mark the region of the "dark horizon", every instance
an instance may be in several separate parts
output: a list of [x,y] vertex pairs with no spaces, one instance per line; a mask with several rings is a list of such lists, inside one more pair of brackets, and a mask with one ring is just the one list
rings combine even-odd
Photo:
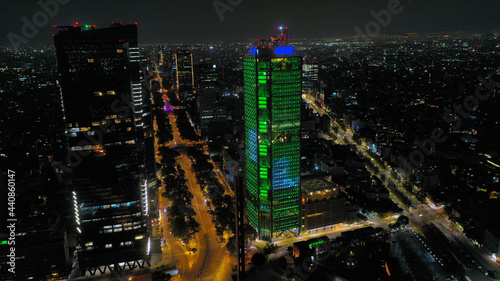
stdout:
[[[399,1],[393,0],[374,3],[364,0],[359,3],[320,1],[305,4],[297,1],[278,1],[269,3],[262,1],[240,1],[239,5],[231,6],[225,1],[201,1],[196,5],[189,1],[150,2],[119,1],[99,1],[91,0],[83,2],[70,1],[66,4],[48,0],[43,3],[58,3],[58,9],[51,8],[54,12],[30,39],[22,35],[23,17],[33,23],[33,16],[39,12],[47,14],[39,4],[20,1],[8,3],[0,12],[0,16],[6,20],[2,26],[0,44],[10,44],[8,34],[16,34],[33,44],[53,44],[52,36],[56,31],[52,25],[72,25],[76,21],[82,24],[95,24],[98,28],[109,27],[112,21],[121,21],[125,23],[139,23],[139,40],[141,44],[159,43],[228,42],[252,42],[254,38],[266,36],[271,33],[276,26],[288,26],[290,30],[290,39],[314,39],[348,37],[356,35],[356,26],[364,31],[367,24],[376,19],[372,15],[386,9],[391,2],[400,11],[392,15],[387,25],[381,25],[380,34],[393,35],[411,33],[472,32],[487,33],[500,30],[500,20],[495,12],[500,10],[500,1],[484,0],[477,3],[462,0],[456,1]],[[220,13],[216,9],[213,3],[219,3]],[[43,15],[38,18],[43,24]]]

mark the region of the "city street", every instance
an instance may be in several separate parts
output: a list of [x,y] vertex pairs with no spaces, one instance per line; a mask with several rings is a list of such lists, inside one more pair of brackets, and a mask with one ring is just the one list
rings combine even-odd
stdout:
[[[180,276],[182,276],[190,270],[192,262],[189,259],[189,253],[184,245],[179,241],[173,238],[169,231],[166,211],[169,205],[168,200],[160,195],[165,192],[165,187],[163,184],[158,190],[158,209],[160,222],[159,225],[161,238],[165,240],[162,244],[162,262],[157,266],[168,265],[176,265]],[[161,156],[158,150],[159,145],[157,136],[155,138],[155,154],[157,163],[161,163]],[[157,121],[155,117],[154,124],[154,130],[157,131],[158,127],[165,124],[157,124]],[[182,280],[178,276],[174,276],[173,280]],[[174,141],[172,141],[169,146],[173,145]],[[158,175],[160,179],[163,175]]]
[[[301,241],[305,241],[319,237],[326,236],[332,239],[340,236],[342,232],[350,231],[370,226],[376,227],[375,223],[369,222],[364,223],[357,223],[350,225],[341,226],[337,226],[332,229],[310,233],[299,235],[301,236],[286,238],[280,238],[273,241],[273,243],[278,245],[280,247],[284,247],[293,246],[293,242],[294,243]],[[260,240],[256,240],[254,244],[260,248],[263,248],[268,242]]]
[[183,280],[196,279],[196,277],[202,277],[201,280],[213,280],[213,276],[218,270],[222,259],[225,253],[225,244],[219,243],[219,239],[215,232],[215,227],[212,221],[211,215],[208,212],[208,208],[205,202],[205,198],[198,183],[197,183],[195,174],[191,170],[191,165],[187,156],[184,154],[177,159],[185,173],[190,192],[193,194],[192,205],[197,214],[195,218],[200,224],[200,232],[196,234],[196,247],[197,249],[195,262],[191,269],[190,274],[186,274]]
[[[170,231],[168,231],[167,215],[165,211],[168,206],[168,200],[159,195],[159,209],[162,214],[161,219],[161,224],[166,242],[163,251],[163,260],[162,264],[167,264],[176,265],[179,270],[179,280],[230,280],[231,267],[222,266],[221,261],[226,258],[226,251],[225,244],[220,242],[218,237],[215,232],[215,228],[208,210],[205,198],[197,181],[191,166],[191,162],[185,152],[181,152],[181,156],[176,159],[185,173],[188,189],[193,194],[192,205],[197,214],[194,218],[200,225],[200,230],[188,245],[184,245],[170,235]],[[194,145],[196,143],[182,139],[178,128],[175,116],[171,112],[168,116],[173,129],[172,134],[174,138],[167,146],[171,148],[180,148]],[[159,192],[160,195],[164,192],[164,186]],[[157,156],[157,161],[160,161],[159,156]],[[197,251],[191,251],[194,247]],[[165,93],[164,88],[161,93]]]
[[[335,119],[328,108],[324,104],[319,102],[309,94],[303,94],[304,101],[317,113],[322,115],[327,114],[331,120],[331,131],[336,133],[330,134],[337,143],[345,145],[353,145],[356,149],[357,154],[370,161],[374,166],[378,168],[378,172],[369,171],[380,178],[384,175],[386,178],[385,184],[387,187],[391,181],[395,187],[412,201],[412,208],[408,208],[403,202],[397,200],[397,198],[391,191],[391,197],[397,204],[405,210],[402,212],[410,218],[410,222],[414,229],[420,232],[422,224],[428,224],[434,222],[439,226],[442,233],[448,237],[455,244],[457,249],[460,248],[470,257],[474,257],[473,268],[466,273],[473,280],[482,280],[485,272],[490,271],[495,271],[500,273],[500,265],[492,260],[487,254],[477,247],[453,224],[446,218],[444,211],[428,204],[422,204],[411,194],[403,187],[404,181],[404,176],[387,165],[380,165],[381,161],[376,159],[366,151],[373,149],[363,140],[357,142],[353,140],[354,133],[349,127],[343,128]],[[481,279],[477,279],[478,272],[481,272]],[[483,280],[491,280],[491,278],[487,277]],[[317,104],[321,104],[320,108]],[[456,255],[464,253],[456,253]]]

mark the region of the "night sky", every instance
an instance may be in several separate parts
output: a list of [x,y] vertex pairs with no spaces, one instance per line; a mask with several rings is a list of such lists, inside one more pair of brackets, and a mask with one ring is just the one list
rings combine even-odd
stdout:
[[[398,0],[330,0],[326,1],[312,0],[232,0],[241,3],[223,14],[225,20],[221,21],[213,5],[214,0],[168,0],[156,1],[106,0],[67,0],[68,4],[60,5],[60,11],[53,17],[49,17],[48,23],[40,28],[35,37],[29,39],[30,43],[43,43],[52,44],[53,25],[72,25],[76,20],[81,24],[95,24],[99,27],[107,27],[113,20],[128,23],[139,22],[139,43],[174,42],[213,42],[222,40],[231,41],[249,41],[257,37],[268,37],[277,25],[287,25],[290,29],[290,37],[311,39],[355,35],[354,27],[364,28],[373,18],[370,12],[387,8],[387,3]],[[410,32],[424,32],[477,31],[483,33],[500,29],[500,0],[400,0],[400,4],[403,8],[402,12],[393,16],[388,26],[381,29],[383,34],[400,34]],[[35,0],[8,0],[2,1],[0,33],[0,44],[9,44],[7,36],[10,32],[22,35],[22,17],[26,17],[32,22],[33,14],[42,10]],[[219,0],[221,4],[231,0]],[[40,0],[46,2],[56,0]]]

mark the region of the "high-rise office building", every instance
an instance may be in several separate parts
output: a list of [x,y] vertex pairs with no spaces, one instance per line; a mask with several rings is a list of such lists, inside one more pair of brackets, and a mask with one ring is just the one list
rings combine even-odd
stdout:
[[317,60],[309,60],[303,62],[303,69],[302,67],[303,72],[302,76],[303,78],[302,83],[304,88],[313,88],[319,84],[319,69],[318,67],[319,65]]
[[255,39],[259,46],[251,47],[251,53],[244,58],[245,107],[246,159],[247,219],[256,227],[260,239],[271,240],[288,231],[298,233],[300,224],[300,139],[301,117],[301,80],[302,58],[294,54],[294,46],[287,46],[287,29],[280,28],[281,35],[274,36],[269,39]]
[[207,136],[210,123],[216,121],[217,115],[215,110],[218,98],[218,95],[220,95],[220,89],[216,88],[217,89],[212,88],[210,89],[204,90],[200,92],[199,102],[200,122],[200,128],[203,135]]
[[173,60],[173,65],[175,76],[176,89],[181,100],[186,107],[186,109],[189,114],[191,119],[194,123],[196,127],[195,129],[198,130],[200,122],[200,115],[198,107],[198,102],[195,88],[194,73],[194,67],[193,54],[191,50],[177,50],[172,54]]
[[194,84],[193,61],[193,56],[191,50],[178,50],[173,54],[174,58],[174,64],[176,79],[176,84],[178,92],[186,99],[192,99],[193,97]]
[[69,149],[68,160],[73,168],[72,195],[74,203],[75,220],[78,243],[78,262],[81,275],[88,275],[145,266],[149,263],[149,240],[147,232],[148,198],[147,153],[153,153],[146,148],[145,125],[150,124],[150,98],[143,89],[140,65],[136,25],[123,25],[119,23],[108,28],[96,29],[92,26],[72,26],[58,27],[59,33],[54,36],[60,78],[59,83],[61,88]]
[[219,70],[222,69],[208,59],[203,62],[199,63],[195,66],[196,72],[196,81],[198,89],[202,91],[208,89],[219,88],[219,80],[220,75]]

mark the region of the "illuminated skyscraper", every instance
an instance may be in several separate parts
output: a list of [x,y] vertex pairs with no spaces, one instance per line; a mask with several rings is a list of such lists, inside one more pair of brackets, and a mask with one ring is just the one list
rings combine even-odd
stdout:
[[175,72],[176,88],[181,100],[184,104],[192,120],[197,127],[197,130],[200,123],[199,118],[198,102],[196,92],[194,85],[194,79],[193,54],[191,50],[176,50],[173,54],[173,65]]
[[149,238],[147,233],[148,197],[147,188],[148,184],[146,159],[147,151],[145,141],[150,120],[149,97],[143,89],[140,67],[136,25],[126,25],[117,24],[108,28],[96,29],[92,26],[74,26],[58,27],[59,33],[54,38],[55,42],[66,126],[69,148],[68,160],[73,169],[72,193],[78,242],[78,261],[81,274],[108,273],[113,270],[120,271],[127,268],[141,267],[149,263]]
[[259,45],[251,48],[251,53],[244,58],[245,108],[246,156],[247,219],[257,228],[260,239],[267,240],[274,239],[286,231],[299,232],[300,216],[300,139],[301,117],[301,83],[302,57],[294,55],[294,46],[287,46],[287,29],[280,28],[281,35],[274,36],[269,39],[256,39]]
[[190,100],[193,96],[194,84],[193,61],[193,56],[191,50],[179,50],[174,53],[174,63],[176,78],[176,82],[178,93]]

